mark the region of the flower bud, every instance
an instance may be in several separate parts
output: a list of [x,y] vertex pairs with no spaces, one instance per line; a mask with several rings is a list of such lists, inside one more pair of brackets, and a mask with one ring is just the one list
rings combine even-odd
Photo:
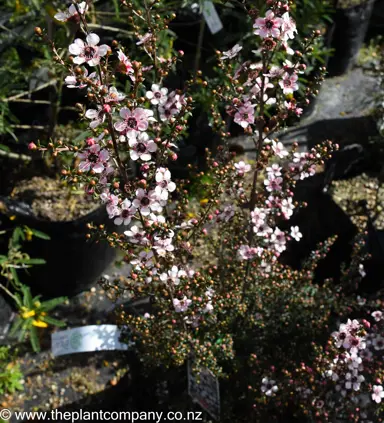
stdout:
[[34,142],[30,142],[28,145],[28,149],[31,150],[36,150],[37,148],[36,144]]
[[34,30],[35,34],[39,36],[42,36],[43,33],[41,28],[39,27],[35,27]]

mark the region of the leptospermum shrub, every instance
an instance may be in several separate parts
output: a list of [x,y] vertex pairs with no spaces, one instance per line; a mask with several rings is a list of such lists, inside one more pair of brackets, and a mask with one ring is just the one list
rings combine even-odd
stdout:
[[[201,74],[186,83],[184,89],[171,91],[164,80],[171,72],[182,52],[171,58],[159,57],[157,50],[159,35],[173,16],[165,17],[157,13],[158,1],[145,0],[142,10],[125,1],[121,2],[130,13],[129,22],[137,34],[138,44],[147,54],[147,62],[139,63],[115,42],[108,46],[87,26],[87,9],[91,2],[82,2],[57,15],[57,19],[79,21],[79,35],[68,48],[69,57],[57,53],[57,62],[69,70],[65,81],[69,89],[82,90],[88,99],[79,108],[93,135],[74,145],[51,144],[47,147],[55,154],[66,151],[77,154],[78,167],[62,172],[68,179],[83,186],[88,194],[102,203],[116,226],[116,233],[107,233],[103,227],[91,227],[91,234],[122,250],[131,271],[116,280],[104,279],[103,284],[113,296],[127,289],[134,298],[150,298],[151,310],[142,316],[125,310],[119,316],[122,325],[130,327],[142,361],[149,365],[181,366],[191,359],[195,373],[205,367],[231,385],[223,400],[223,415],[231,421],[287,421],[287,416],[306,417],[312,421],[329,421],[346,417],[348,421],[379,421],[382,408],[383,355],[381,302],[361,309],[353,293],[364,275],[361,237],[357,239],[351,263],[343,269],[340,284],[328,280],[319,285],[313,282],[316,266],[331,247],[333,239],[325,240],[298,271],[281,264],[279,257],[287,248],[293,249],[302,236],[299,226],[289,226],[289,218],[302,206],[293,199],[296,182],[312,176],[337,147],[328,142],[302,153],[295,144],[289,149],[273,138],[273,132],[283,128],[289,115],[299,116],[307,100],[298,98],[300,74],[306,68],[301,58],[311,53],[311,44],[318,34],[304,41],[300,51],[292,48],[297,29],[289,13],[289,2],[269,0],[265,17],[250,9],[249,14],[254,23],[254,48],[261,48],[261,63],[242,60],[239,44],[223,54],[218,51],[218,69],[222,76],[222,84],[213,87],[212,122],[224,142],[215,155],[207,154],[208,171],[195,177],[194,183],[205,196],[199,201],[189,197],[189,181],[174,181],[168,167],[170,161],[177,161],[177,143],[188,130],[188,118],[193,110],[193,91],[196,84],[209,89]],[[242,127],[254,142],[255,152],[251,161],[239,160],[229,151],[226,124],[230,119]],[[129,92],[120,92],[116,82],[123,76],[131,83]],[[277,65],[274,60],[277,52],[285,54],[286,59]],[[367,320],[347,320],[353,312]],[[47,40],[42,30],[38,27],[35,33]]]

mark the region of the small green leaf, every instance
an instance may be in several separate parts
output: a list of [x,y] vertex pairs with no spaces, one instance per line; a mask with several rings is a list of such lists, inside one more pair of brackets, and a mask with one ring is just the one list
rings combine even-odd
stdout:
[[52,310],[54,308],[58,305],[63,304],[67,299],[67,297],[60,297],[56,298],[43,302],[41,306],[41,310],[46,311]]
[[27,227],[26,227],[32,234],[38,238],[46,240],[50,240],[51,239],[50,236],[42,232],[35,229],[31,229]]
[[23,263],[26,264],[37,265],[42,264],[46,264],[46,261],[43,259],[34,258],[30,259],[27,259],[23,260]]
[[31,326],[29,332],[31,345],[35,353],[40,352],[40,344],[37,330],[35,326]]
[[49,324],[59,327],[65,327],[66,325],[66,323],[57,319],[53,318],[49,316],[43,316],[39,319]]

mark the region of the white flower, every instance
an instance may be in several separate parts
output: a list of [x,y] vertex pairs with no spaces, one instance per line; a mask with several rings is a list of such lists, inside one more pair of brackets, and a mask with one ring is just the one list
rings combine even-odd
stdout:
[[177,266],[173,266],[170,270],[167,271],[167,273],[163,273],[160,275],[160,279],[164,282],[170,281],[173,285],[179,285],[180,281],[180,278],[187,277],[187,275],[185,271],[181,269],[180,268],[179,270]]
[[377,322],[381,321],[383,317],[383,313],[380,311],[378,310],[371,313],[372,316],[375,320]]
[[127,225],[131,222],[132,217],[134,216],[136,212],[136,208],[132,206],[132,203],[127,199],[125,199],[122,204],[121,206],[121,210],[119,216],[115,218],[114,222],[117,226],[122,224]]
[[363,279],[366,275],[366,273],[364,269],[364,265],[363,264],[359,264],[359,270],[358,268],[359,273]]
[[157,84],[153,84],[151,87],[151,91],[147,91],[146,93],[146,97],[151,101],[151,104],[156,105],[163,105],[167,102],[168,98],[167,96],[168,92],[168,89],[164,87],[162,88]]
[[152,157],[151,153],[155,152],[157,149],[157,145],[153,140],[149,139],[149,135],[145,132],[137,133],[133,131],[129,131],[129,146],[131,147],[130,151],[130,155],[131,159],[135,161],[139,159],[143,161],[149,161]]
[[186,298],[188,297],[184,296],[182,300],[174,299],[173,298],[173,303],[176,312],[185,312],[188,308],[192,302],[192,300]]
[[160,199],[164,201],[168,199],[168,192],[172,192],[176,189],[176,185],[175,183],[171,181],[171,174],[169,170],[161,167],[157,169],[155,178],[156,180],[157,185],[155,189]]
[[223,57],[222,55],[221,60],[233,59],[233,58],[237,56],[240,51],[241,51],[243,47],[238,44],[237,44],[234,46],[229,50],[225,52],[223,52]]
[[234,164],[235,167],[238,175],[241,176],[242,176],[246,173],[250,171],[251,167],[251,165],[247,164],[243,161],[241,161],[239,162]]
[[73,3],[70,5],[67,11],[63,12],[59,12],[54,15],[54,18],[59,21],[64,22],[71,20],[80,21],[78,10],[82,15],[87,11],[88,7],[86,2],[85,1],[78,4],[77,3],[78,11]]
[[100,41],[99,35],[93,33],[86,36],[86,43],[82,40],[78,38],[69,47],[69,52],[76,56],[73,60],[74,63],[79,65],[87,62],[91,66],[97,66],[100,62],[100,58],[106,55],[111,48],[107,45],[96,46]]
[[377,403],[381,403],[381,399],[384,398],[384,393],[383,386],[379,385],[374,385],[372,391],[372,400],[376,402]]
[[270,380],[266,377],[265,376],[262,380],[261,392],[262,391],[267,396],[273,396],[278,390],[278,388],[275,381],[274,380]]
[[291,227],[291,231],[290,236],[298,242],[299,242],[303,235],[301,233],[298,226],[293,226],[295,227]]
[[284,146],[281,142],[277,142],[273,140],[272,141],[272,148],[274,152],[279,158],[283,158],[287,156],[289,154],[287,150],[286,150]]
[[384,349],[384,337],[380,336],[382,335],[378,335],[373,339],[372,344],[375,350],[379,351]]

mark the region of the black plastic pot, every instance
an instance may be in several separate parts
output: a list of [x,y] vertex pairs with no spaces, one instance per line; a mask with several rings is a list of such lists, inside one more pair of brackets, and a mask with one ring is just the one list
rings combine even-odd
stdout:
[[330,76],[336,76],[341,75],[347,72],[354,66],[360,49],[362,45],[367,32],[375,0],[366,0],[359,5],[345,9],[337,9],[333,17],[333,24],[328,34],[328,43],[330,48],[334,49],[333,55],[329,59],[327,69]]
[[[4,215],[0,213],[1,229],[11,229],[18,225],[26,225],[32,229],[38,230],[50,236],[51,240],[44,240],[34,237],[31,242],[23,242],[23,251],[27,252],[32,258],[42,258],[46,261],[46,265],[36,265],[20,274],[21,281],[31,287],[33,294],[40,294],[47,298],[57,296],[72,296],[85,290],[95,283],[106,268],[111,264],[115,257],[115,250],[104,241],[86,240],[86,234],[88,233],[87,224],[92,222],[97,225],[104,224],[108,228],[116,227],[108,217],[104,206],[100,207],[89,214],[73,221],[59,222],[46,221],[35,217],[25,204],[2,197],[0,201],[5,204],[7,210]],[[3,237],[0,247],[0,251],[4,252],[7,247],[6,242],[6,237]],[[13,221],[9,220],[10,215],[17,216]]]

